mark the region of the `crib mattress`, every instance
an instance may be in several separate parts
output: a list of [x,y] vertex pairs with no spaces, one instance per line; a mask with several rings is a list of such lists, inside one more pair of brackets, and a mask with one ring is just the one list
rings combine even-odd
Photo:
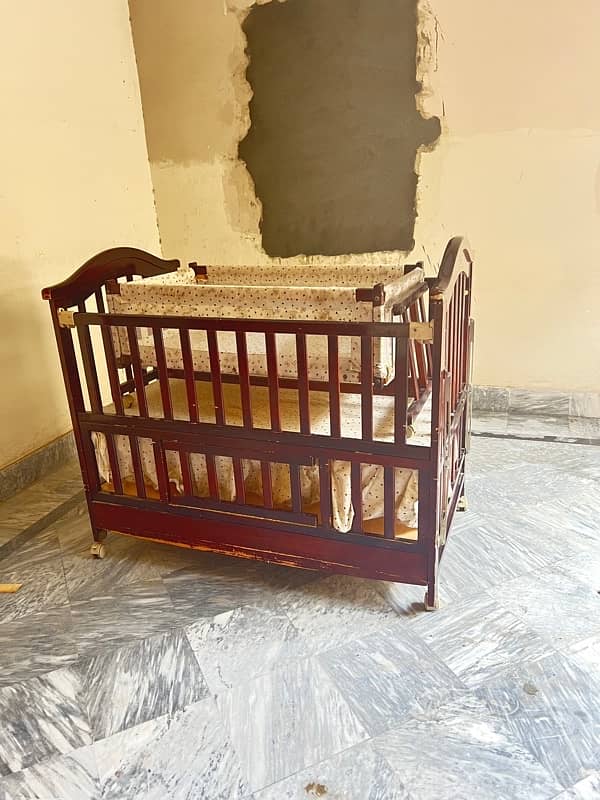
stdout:
[[[334,461],[331,468],[331,501],[333,526],[341,533],[351,530],[354,514],[351,499],[350,462]],[[396,468],[395,473],[395,508],[397,521],[411,530],[417,528],[418,492],[418,474],[415,470]],[[383,467],[364,463],[361,469],[363,520],[381,520],[384,512]],[[376,395],[373,405],[374,438],[383,441],[393,441],[393,399]],[[361,409],[359,395],[343,394],[341,401],[342,436],[361,438]],[[299,431],[300,425],[296,391],[282,389],[279,394],[282,430]],[[319,478],[318,467],[300,467],[303,508],[311,511],[319,503]],[[291,495],[288,466],[281,464],[271,464],[274,503],[283,509],[290,504]],[[225,456],[215,458],[221,500],[234,502],[236,494],[232,459]],[[323,393],[311,392],[311,433],[329,435],[329,412],[326,397]],[[223,387],[225,419],[227,425],[242,426],[243,419],[239,386],[226,383]],[[250,389],[254,427],[268,429],[270,425],[268,389],[254,386]],[[262,490],[260,462],[245,458],[242,462],[245,488],[248,495],[261,496]],[[146,484],[157,489],[157,479],[152,444],[149,439],[139,439],[139,449]],[[211,385],[205,382],[196,382],[200,422],[215,422]],[[190,457],[196,495],[209,498],[208,478],[203,454],[195,454]],[[93,439],[101,482],[111,483],[111,476],[106,440],[102,433],[93,433]],[[174,416],[178,419],[188,420],[188,410],[185,386],[183,380],[170,380]],[[121,478],[134,480],[128,437],[116,436],[116,446]],[[157,382],[149,385],[146,390],[149,413],[152,417],[163,418],[159,386]],[[182,492],[181,465],[177,453],[167,452],[168,479]],[[429,427],[423,417],[413,444],[428,444]],[[136,401],[125,413],[139,414]]]

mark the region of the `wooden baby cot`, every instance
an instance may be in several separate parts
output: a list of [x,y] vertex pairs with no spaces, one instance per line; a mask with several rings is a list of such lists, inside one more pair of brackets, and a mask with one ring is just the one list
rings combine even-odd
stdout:
[[[197,315],[111,313],[106,301],[125,283],[178,270],[179,261],[165,261],[133,248],[116,248],[95,256],[64,282],[43,290],[42,297],[49,300],[94,538],[92,553],[101,557],[107,530],[183,546],[300,567],[426,586],[425,605],[430,610],[438,606],[438,569],[455,510],[464,508],[464,472],[470,425],[470,371],[474,325],[470,318],[472,263],[466,241],[454,237],[446,248],[437,277],[418,282],[397,303],[392,296],[390,322],[205,317]],[[406,536],[397,518],[397,482],[409,470],[418,477],[418,511],[415,536]],[[362,482],[367,467],[381,475],[381,526],[367,519]],[[334,524],[334,490],[340,464],[346,468],[348,502],[352,501],[349,529],[342,532]],[[321,337],[325,345],[328,380],[316,380],[310,373],[307,340]],[[346,382],[340,368],[340,345],[350,339],[356,344],[360,362],[358,382]],[[386,384],[374,370],[375,344],[384,341],[392,344],[393,378]],[[294,341],[296,375],[282,377],[276,348],[282,336]],[[258,375],[249,369],[248,336],[264,336],[266,372]],[[356,302],[391,305],[383,284],[356,288]],[[237,365],[235,372],[222,370],[219,336],[234,336]],[[205,337],[210,370],[198,370],[190,342],[200,333]],[[289,502],[277,502],[273,486],[273,468],[284,469],[289,483]],[[409,435],[426,405],[432,411],[425,443],[412,441]],[[381,400],[390,410],[391,432],[381,437],[374,423],[374,409]],[[327,431],[314,432],[311,422],[314,396],[327,405]],[[344,426],[345,399],[355,397],[360,429],[349,436]],[[215,464],[225,461],[231,466],[232,493],[224,496]],[[142,447],[151,448],[156,490],[148,485],[140,455]],[[240,418],[232,425],[225,403],[233,385],[240,400]],[[151,365],[140,358],[139,332],[152,336],[154,358]],[[262,390],[270,422],[256,427],[253,405]],[[287,429],[282,419],[283,396],[296,405],[298,422]],[[166,334],[179,341],[180,365],[168,363],[165,347]],[[100,472],[96,446],[99,435],[106,446],[110,480]],[[208,488],[200,492],[192,464],[202,457]],[[259,465],[258,490],[247,485],[247,464]],[[316,502],[308,503],[302,491],[308,475],[317,488]],[[214,419],[208,420],[201,408],[205,392],[209,388]],[[177,383],[186,401],[184,417],[174,405]],[[124,474],[122,450],[126,446],[132,474]],[[172,459],[178,463],[180,482],[172,480]],[[103,383],[110,389],[111,406],[104,404]],[[151,395],[160,399],[160,413],[149,401]],[[204,269],[191,265],[201,281]]]

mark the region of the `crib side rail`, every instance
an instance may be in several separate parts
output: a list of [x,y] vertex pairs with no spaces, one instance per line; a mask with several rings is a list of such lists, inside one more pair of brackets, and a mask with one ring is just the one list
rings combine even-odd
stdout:
[[[410,343],[431,340],[432,326],[425,322],[365,323],[305,322],[70,312],[57,315],[57,333],[72,404],[73,423],[77,433],[89,498],[108,491],[99,477],[92,435],[101,433],[106,440],[113,503],[132,503],[125,479],[133,479],[136,501],[198,508],[203,514],[228,513],[254,519],[280,520],[314,529],[317,518],[320,530],[334,534],[331,503],[332,461],[346,461],[351,478],[354,519],[351,531],[359,535],[364,532],[361,492],[361,468],[373,465],[383,470],[385,488],[382,539],[396,543],[395,493],[396,467],[429,472],[429,448],[407,444],[407,416],[409,401]],[[391,442],[380,439],[374,425],[373,342],[383,337],[394,338],[396,359],[393,398],[394,431]],[[345,436],[341,404],[339,340],[348,337],[360,338],[361,382],[351,387],[360,397],[360,437]],[[314,335],[326,339],[330,379],[322,390],[329,404],[329,431],[316,433],[311,427],[310,385],[307,366],[307,338]],[[277,334],[293,335],[298,362],[297,398],[299,417],[299,430],[286,429],[281,418],[281,387],[278,373]],[[246,337],[251,333],[265,336],[270,426],[266,429],[254,426]],[[238,380],[243,424],[228,425],[218,334],[223,331],[234,333],[237,345]],[[214,422],[201,413],[190,341],[194,330],[206,334],[211,365],[209,380]],[[301,505],[300,468],[308,464],[318,464],[321,500],[313,520]],[[292,507],[283,511],[274,507],[269,481],[269,464],[288,464]],[[263,462],[262,497],[258,508],[247,502],[242,470],[245,458]],[[224,456],[232,460],[236,500],[224,503],[219,496],[213,460]],[[190,459],[199,454],[206,459],[211,496],[198,499],[192,490]],[[149,499],[138,442],[151,439],[159,496]],[[130,346],[130,379],[115,358],[113,332],[118,328],[126,331]],[[177,331],[184,370],[172,370],[167,363],[164,341],[165,330]],[[142,329],[151,331],[156,364],[145,366],[140,357],[137,334]],[[176,414],[170,387],[174,376],[184,383],[187,410],[182,418]],[[183,481],[183,493],[171,487],[166,460],[177,457]],[[118,443],[127,440],[134,476],[122,474]],[[107,410],[101,387],[100,368],[106,367],[112,408]],[[147,400],[149,383],[160,398],[160,412],[152,411]],[[137,410],[127,409],[124,395],[135,390]],[[77,363],[73,346],[76,338],[81,352],[81,368]]]
[[470,425],[470,387],[474,324],[471,317],[472,279],[473,263],[469,246],[465,239],[457,237],[449,242],[442,260],[438,277],[430,281],[430,317],[434,328],[432,401],[436,423],[432,428],[432,455],[438,477],[438,500],[436,504],[439,516],[435,526],[442,546],[453,516],[464,491],[464,462],[469,443]]

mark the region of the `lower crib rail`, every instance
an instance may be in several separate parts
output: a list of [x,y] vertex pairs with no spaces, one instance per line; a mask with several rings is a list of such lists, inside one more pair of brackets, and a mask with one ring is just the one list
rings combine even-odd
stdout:
[[135,503],[102,499],[97,496],[91,500],[90,509],[93,526],[155,541],[290,566],[380,580],[398,581],[423,585],[427,583],[427,552],[416,548],[407,549],[404,543],[357,542],[355,537],[339,534],[335,536],[313,530],[311,534],[291,531],[278,526],[274,535],[274,529],[266,525],[246,525],[240,521],[226,522],[200,516],[192,509],[172,508],[161,510],[141,507]]

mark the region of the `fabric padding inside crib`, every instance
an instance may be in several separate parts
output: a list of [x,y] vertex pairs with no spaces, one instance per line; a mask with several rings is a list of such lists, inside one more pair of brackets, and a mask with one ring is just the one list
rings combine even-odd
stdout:
[[[210,281],[197,284],[191,269],[181,269],[166,275],[120,284],[120,293],[107,297],[111,313],[258,319],[273,319],[354,322],[391,321],[392,305],[409,295],[425,278],[420,268],[403,275],[398,267],[380,270],[380,280],[394,278],[388,285],[388,304],[374,307],[371,301],[356,301],[356,286],[366,279],[357,277],[357,269],[311,270],[305,267],[279,271],[263,268],[249,268],[248,282],[235,284],[222,281],[242,279],[241,268],[209,268]],[[307,341],[309,378],[319,381],[327,381],[327,344],[325,336],[310,336]],[[347,382],[358,382],[360,373],[359,342],[340,336],[340,378]],[[390,339],[374,339],[374,376],[387,383],[393,376],[393,347]],[[281,377],[297,376],[294,337],[277,335],[279,373]],[[251,375],[266,375],[264,336],[252,333],[248,337],[249,365]],[[220,333],[221,371],[232,375],[238,371],[234,334]],[[192,345],[195,370],[209,372],[210,368],[205,333],[192,331]],[[168,366],[177,369],[182,367],[178,331],[170,331],[164,336]],[[140,356],[145,365],[156,364],[151,331],[139,329]],[[126,332],[120,328],[120,335],[114,336],[117,353],[129,355],[129,346]],[[368,277],[374,278],[378,271],[372,270]],[[264,280],[261,286],[251,281]],[[317,285],[306,285],[312,279]],[[282,284],[289,276],[289,285]]]
[[[333,525],[341,533],[351,529],[354,513],[351,500],[351,478],[350,461],[333,461],[331,472],[331,500]],[[395,473],[395,510],[399,528],[408,527],[407,538],[416,538],[418,495],[418,474],[414,470],[396,468]],[[363,519],[368,530],[367,520],[382,520],[384,506],[383,467],[371,464],[362,464],[361,476]],[[374,439],[393,441],[393,401],[391,397],[375,396],[373,414]],[[359,395],[342,394],[341,407],[342,436],[361,438],[361,409]],[[319,467],[300,467],[303,509],[313,513],[319,501]],[[289,431],[299,431],[299,414],[296,390],[281,389],[280,394],[281,429]],[[311,433],[329,435],[329,411],[326,393],[311,392]],[[225,456],[216,456],[216,465],[220,496],[223,501],[235,501],[236,495],[232,458]],[[281,508],[289,507],[291,495],[288,465],[271,464],[274,503]],[[226,425],[241,426],[243,420],[239,386],[224,383],[223,390]],[[270,428],[268,389],[254,386],[251,391],[253,423],[256,428]],[[243,458],[242,465],[246,492],[250,496],[262,496],[262,486],[260,462]],[[145,482],[156,490],[157,478],[151,439],[139,439],[139,447]],[[214,406],[211,385],[205,382],[196,382],[200,422],[214,422]],[[208,479],[204,455],[192,454],[191,461],[195,492],[198,497],[209,497]],[[185,386],[183,380],[170,380],[170,388],[175,419],[188,420],[188,410]],[[102,433],[93,433],[100,481],[110,484],[111,476],[106,440]],[[119,466],[122,479],[133,481],[133,469],[128,439],[124,436],[116,436]],[[164,418],[158,382],[154,382],[146,388],[149,416],[156,418]],[[181,464],[177,452],[167,452],[168,479],[182,492]],[[425,412],[415,438],[409,443],[427,445],[429,430]],[[125,413],[138,415],[137,401]]]

